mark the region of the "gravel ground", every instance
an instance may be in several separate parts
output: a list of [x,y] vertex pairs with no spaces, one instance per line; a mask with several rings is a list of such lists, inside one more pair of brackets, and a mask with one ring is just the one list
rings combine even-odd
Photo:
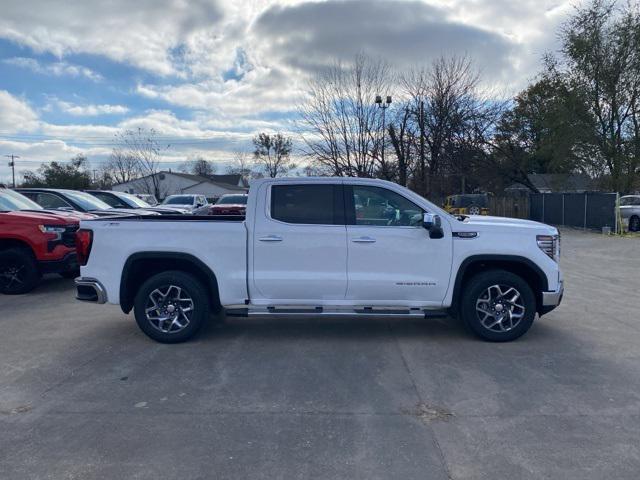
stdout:
[[506,345],[476,341],[452,320],[230,320],[223,327],[212,326],[195,341],[180,345],[160,345],[147,339],[118,307],[83,304],[74,300],[72,282],[52,277],[29,296],[0,297],[0,327],[0,479],[62,478],[215,479],[305,479],[310,478],[391,479],[494,479],[499,478],[638,479],[640,464],[640,239],[610,238],[590,233],[563,231],[563,265],[567,290],[561,307],[538,321],[523,339]]

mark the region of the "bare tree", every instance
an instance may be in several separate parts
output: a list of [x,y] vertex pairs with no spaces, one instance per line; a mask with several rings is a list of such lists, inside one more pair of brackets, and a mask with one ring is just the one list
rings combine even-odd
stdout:
[[109,176],[116,184],[128,182],[140,176],[140,166],[136,157],[129,152],[124,150],[120,147],[115,147],[112,151],[109,159],[106,163],[103,169],[102,176],[104,177]]
[[296,166],[290,161],[290,155],[292,148],[292,140],[279,133],[274,134],[260,133],[253,138],[254,148],[254,156],[256,163],[260,164],[266,175],[272,178],[286,174]]
[[249,153],[242,151],[238,151],[234,153],[232,163],[229,167],[227,167],[226,173],[231,174],[236,174],[241,175],[244,179],[253,178],[255,174],[254,169],[254,163],[251,158]]
[[157,132],[153,129],[146,130],[142,128],[134,130],[126,130],[117,134],[116,139],[118,145],[116,148],[121,151],[123,156],[132,158],[136,162],[141,176],[140,180],[144,187],[146,193],[155,195],[158,198],[162,198],[165,193],[160,191],[160,179],[158,174],[160,169],[160,161],[162,149],[157,139]]
[[388,130],[389,136],[397,161],[396,167],[397,171],[397,178],[391,178],[403,186],[407,186],[415,163],[415,151],[417,150],[415,142],[416,134],[415,122],[412,122],[413,116],[408,104],[404,103],[400,108],[396,109],[396,114],[388,126]]
[[460,151],[468,151],[470,141],[477,140],[476,131],[480,126],[479,118],[485,117],[485,110],[491,103],[487,97],[483,95],[479,88],[480,75],[468,57],[442,57],[435,60],[430,66],[412,70],[402,76],[401,82],[409,99],[408,108],[413,112],[417,128],[418,142],[418,188],[425,193],[430,193],[437,189],[433,182],[434,177],[440,174],[462,173],[466,166],[460,164]]
[[337,63],[320,74],[309,83],[309,98],[300,108],[300,114],[306,133],[302,136],[308,152],[319,165],[328,169],[336,176],[357,176],[370,177],[374,174],[382,140],[381,111],[374,102],[376,95],[386,95],[390,86],[391,75],[389,65],[381,60],[373,60],[363,54],[359,54],[352,65],[347,66]]

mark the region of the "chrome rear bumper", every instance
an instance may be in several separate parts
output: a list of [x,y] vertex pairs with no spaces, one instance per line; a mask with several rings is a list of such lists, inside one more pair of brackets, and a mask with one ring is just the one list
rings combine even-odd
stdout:
[[106,291],[102,285],[97,279],[90,278],[79,277],[75,279],[76,291],[76,299],[82,301],[103,304],[107,302],[107,296]]

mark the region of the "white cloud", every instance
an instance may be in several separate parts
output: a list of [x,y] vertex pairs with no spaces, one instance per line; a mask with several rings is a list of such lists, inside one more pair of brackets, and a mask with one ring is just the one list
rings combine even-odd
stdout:
[[80,105],[59,100],[55,100],[55,104],[59,110],[70,115],[77,116],[89,116],[112,115],[123,115],[129,112],[129,108],[122,105],[100,104],[92,104]]
[[127,0],[93,1],[40,0],[3,0],[0,18],[0,36],[11,40],[40,52],[50,52],[60,57],[70,53],[86,53],[102,55],[119,62],[125,62],[163,75],[176,73],[172,57],[175,49],[188,41],[191,36],[203,30],[215,31],[223,13],[215,0],[138,0],[134,2]]
[[84,77],[94,81],[100,81],[102,76],[90,69],[82,66],[71,64],[63,61],[55,62],[47,64],[43,64],[32,58],[22,57],[13,57],[1,60],[5,64],[28,69],[36,73],[47,75],[52,75],[58,77],[66,76],[75,77]]
[[[48,75],[92,79],[106,89],[124,89],[165,106],[130,118],[132,108],[121,100],[91,99],[86,92],[78,92],[71,103],[49,96],[49,112],[56,108],[77,118],[77,125],[58,125],[40,121],[28,101],[37,106],[39,98],[20,98],[0,90],[0,131],[14,133],[37,132],[50,138],[58,138],[63,144],[33,141],[39,150],[24,153],[26,157],[42,159],[69,159],[75,147],[87,153],[99,148],[109,150],[109,143],[121,128],[151,127],[175,142],[165,154],[167,161],[176,162],[197,154],[224,160],[235,149],[249,150],[252,134],[264,130],[292,132],[296,106],[304,97],[308,77],[337,59],[349,61],[359,51],[382,57],[401,68],[414,63],[425,63],[442,54],[468,55],[483,72],[484,82],[513,94],[537,73],[543,52],[558,49],[557,28],[570,12],[572,0],[428,0],[189,0],[126,0],[69,2],[65,0],[3,0],[0,18],[0,36],[39,52],[51,52],[58,60],[46,62],[23,56],[2,60],[6,65]],[[73,53],[88,53],[131,65],[162,76],[136,75],[133,79],[116,77],[120,84],[110,84],[111,78],[64,58]],[[119,115],[117,124],[101,122],[101,115]]]
[[32,131],[38,127],[38,116],[34,111],[25,101],[14,96],[4,90],[0,90],[0,132],[7,133],[25,132]]

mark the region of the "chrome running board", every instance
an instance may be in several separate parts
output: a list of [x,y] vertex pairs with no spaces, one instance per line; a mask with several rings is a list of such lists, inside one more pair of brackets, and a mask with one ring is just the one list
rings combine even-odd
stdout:
[[431,318],[444,317],[448,313],[444,310],[436,310],[416,308],[388,307],[327,307],[317,306],[313,307],[297,306],[281,306],[253,307],[230,308],[226,309],[227,316],[254,317],[355,317],[383,317],[406,318]]

